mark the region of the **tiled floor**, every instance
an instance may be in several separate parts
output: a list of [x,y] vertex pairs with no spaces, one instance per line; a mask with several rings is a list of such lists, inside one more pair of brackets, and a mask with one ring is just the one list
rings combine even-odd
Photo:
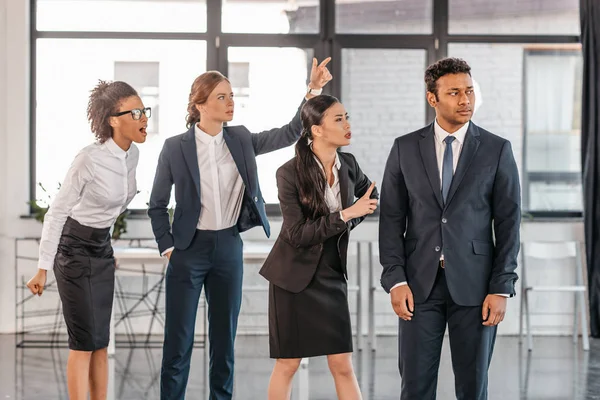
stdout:
[[[517,337],[499,337],[490,371],[489,400],[536,399],[554,399],[579,400],[600,399],[600,341],[591,340],[591,352],[584,352],[567,337],[536,337],[534,352],[521,351]],[[5,335],[0,337],[0,399],[40,400],[45,399],[67,399],[64,369],[67,349],[15,349],[15,336]],[[110,361],[111,375],[109,399],[158,399],[161,349],[135,349],[117,348],[117,355]],[[399,399],[400,380],[397,368],[395,337],[379,337],[376,352],[368,350],[355,352],[355,367],[365,400]],[[239,336],[237,342],[236,357],[235,399],[266,399],[266,390],[273,362],[267,356],[267,338],[263,336]],[[333,383],[324,357],[311,359],[309,365],[309,399],[314,400],[336,399]],[[196,349],[193,356],[191,377],[186,399],[205,400],[205,358],[203,349]],[[453,378],[448,347],[446,342],[440,368],[438,400],[453,399]]]

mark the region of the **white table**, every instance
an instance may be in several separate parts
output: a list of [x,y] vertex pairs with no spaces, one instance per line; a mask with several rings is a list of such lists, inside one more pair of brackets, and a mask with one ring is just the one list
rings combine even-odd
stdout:
[[[114,256],[117,260],[118,266],[116,270],[116,276],[136,275],[143,272],[148,272],[163,275],[166,269],[167,262],[166,258],[161,257],[157,249],[150,248],[120,247],[114,247]],[[117,305],[113,298],[113,305],[110,329],[110,340],[108,350],[109,356],[114,355],[115,351],[115,309]]]
[[[116,270],[116,276],[128,276],[144,274],[159,275],[163,276],[166,271],[167,259],[161,256],[156,248],[132,247],[114,247],[114,256],[117,260],[118,266]],[[260,263],[265,260],[272,248],[273,242],[259,242],[249,241],[244,243],[243,255],[245,263]],[[108,355],[114,355],[115,351],[115,316],[114,311],[117,305],[113,301],[113,310],[111,319],[110,336],[110,341],[108,351]]]

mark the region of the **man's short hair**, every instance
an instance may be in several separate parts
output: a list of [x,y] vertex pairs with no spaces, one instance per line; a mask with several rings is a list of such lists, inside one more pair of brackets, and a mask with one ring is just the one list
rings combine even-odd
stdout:
[[448,57],[440,60],[428,67],[425,72],[425,80],[427,91],[434,93],[437,99],[438,95],[437,86],[437,80],[446,75],[451,74],[467,73],[467,74],[471,75],[471,69],[467,62],[459,58]]

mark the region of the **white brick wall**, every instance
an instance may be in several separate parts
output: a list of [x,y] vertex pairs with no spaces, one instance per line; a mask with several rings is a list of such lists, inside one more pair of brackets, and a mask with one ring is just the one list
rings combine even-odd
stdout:
[[426,64],[426,52],[422,50],[356,49],[345,49],[342,53],[342,101],[350,115],[353,135],[352,145],[345,149],[355,155],[363,170],[372,181],[381,182],[385,165],[394,138],[415,130],[426,124],[425,115],[426,111],[425,88],[423,77]]

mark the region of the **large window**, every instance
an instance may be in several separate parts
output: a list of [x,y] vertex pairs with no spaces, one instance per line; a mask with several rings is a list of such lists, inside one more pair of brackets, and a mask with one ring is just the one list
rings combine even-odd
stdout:
[[91,31],[114,32],[205,32],[207,25],[206,0],[36,0],[37,12],[36,26],[39,31]]
[[[524,211],[552,216],[581,214],[580,141],[581,56],[578,47],[578,0],[190,0],[37,0],[34,15],[33,67],[34,111],[32,118],[32,199],[45,195],[35,184],[39,181],[50,193],[56,190],[77,150],[93,141],[85,114],[89,90],[101,79],[128,81],[138,90],[145,104],[154,108],[147,142],[140,146],[141,158],[137,176],[140,192],[129,207],[145,210],[159,153],[165,138],[184,132],[188,92],[194,77],[207,70],[218,69],[230,78],[236,98],[235,124],[242,124],[255,132],[289,123],[304,95],[312,57],[333,57],[330,66],[334,78],[324,91],[341,99],[352,117],[353,141],[349,148],[371,179],[381,183],[385,162],[394,138],[420,128],[434,119],[434,112],[425,101],[424,71],[427,65],[448,55],[464,58],[471,66],[478,96],[474,122],[511,141],[522,180]],[[269,213],[279,213],[275,175],[276,168],[294,155],[293,146],[258,157],[259,178]]]
[[582,57],[579,49],[571,49],[554,46],[532,46],[524,50],[525,76],[525,116],[524,121],[525,143],[524,169],[526,176],[524,180],[524,200],[526,209],[533,211],[578,211],[582,210],[581,148]]
[[[234,91],[241,94],[236,97],[236,110],[231,125],[243,124],[252,132],[258,132],[287,124],[295,114],[306,92],[306,78],[310,72],[309,66],[312,62],[313,49],[253,47],[230,47],[228,51],[229,73]],[[294,146],[286,148],[257,157],[258,172],[262,193],[266,203],[278,203],[275,175],[276,168],[294,156]]]
[[579,0],[449,0],[449,33],[454,34],[492,34],[497,35],[501,34],[561,35],[578,35],[580,31],[579,24]]
[[[93,142],[86,113],[89,92],[100,80],[123,80],[129,83],[138,91],[145,105],[153,108],[152,117],[149,121],[147,141],[139,145],[140,155],[137,176],[139,194],[129,206],[134,209],[144,209],[148,200],[159,154],[166,138],[183,132],[190,86],[195,77],[206,70],[206,42],[200,41],[118,39],[38,39],[37,45],[36,108],[36,179],[51,196],[55,193],[76,153],[83,147]],[[41,186],[36,185],[37,199],[46,197]],[[196,62],[188,61],[193,53]]]

